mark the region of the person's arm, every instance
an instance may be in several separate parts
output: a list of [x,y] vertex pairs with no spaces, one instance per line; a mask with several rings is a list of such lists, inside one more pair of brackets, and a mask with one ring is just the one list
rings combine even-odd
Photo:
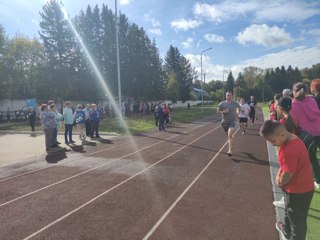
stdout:
[[280,174],[279,178],[279,182],[278,186],[282,188],[284,188],[285,185],[289,183],[294,175],[294,173],[289,173],[284,171]]

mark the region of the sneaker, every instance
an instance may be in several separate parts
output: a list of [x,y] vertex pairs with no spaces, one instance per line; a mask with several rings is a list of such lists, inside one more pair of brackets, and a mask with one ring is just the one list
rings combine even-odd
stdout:
[[76,142],[72,140],[68,141],[71,143],[75,143]]
[[64,141],[66,142],[64,143],[68,145],[70,143],[68,141]]
[[282,197],[279,201],[275,201],[274,200],[273,205],[280,208],[285,208],[285,206],[284,197]]
[[244,129],[242,132],[242,135],[246,134],[245,133]]
[[320,188],[320,183],[314,182],[314,186],[316,190],[319,190]]
[[230,151],[228,151],[228,156],[231,157],[232,156],[232,152]]
[[289,238],[285,235],[287,235],[284,230],[284,225],[281,221],[277,221],[276,224],[276,228],[279,232],[282,238],[282,240],[289,240]]

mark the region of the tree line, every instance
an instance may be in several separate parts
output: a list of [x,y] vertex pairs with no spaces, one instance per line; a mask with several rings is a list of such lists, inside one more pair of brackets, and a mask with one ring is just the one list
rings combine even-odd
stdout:
[[[125,14],[120,13],[119,18],[105,5],[92,7],[88,5],[85,11],[81,10],[72,20],[67,17],[62,9],[62,3],[56,0],[51,0],[44,5],[40,13],[41,19],[40,25],[39,38],[29,38],[18,34],[11,39],[5,36],[5,30],[0,24],[0,98],[22,99],[26,98],[49,99],[82,99],[94,101],[107,97],[96,72],[97,69],[114,97],[118,95],[116,40],[116,19],[118,19],[120,64],[122,95],[137,98],[142,97],[149,100],[167,99],[184,101],[197,98],[192,93],[192,87],[200,88],[199,76],[187,58],[182,55],[177,47],[170,45],[165,57],[161,59],[155,40],[148,37],[145,30],[129,20]],[[203,84],[203,89],[209,94],[204,99],[221,100],[224,96],[224,92],[231,91],[237,96],[247,97],[254,94],[258,100],[266,100],[272,98],[273,94],[285,88],[290,88],[295,81],[307,81],[320,76],[320,63],[309,68],[300,70],[291,66],[272,69],[262,69],[255,67],[247,67],[235,80],[231,71],[230,71],[225,82],[221,80],[214,80]],[[95,64],[95,68],[93,68],[91,59]]]

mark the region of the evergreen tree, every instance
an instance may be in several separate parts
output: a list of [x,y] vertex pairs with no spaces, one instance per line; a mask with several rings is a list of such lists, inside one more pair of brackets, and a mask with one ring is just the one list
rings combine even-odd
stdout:
[[232,71],[230,71],[227,78],[226,85],[226,91],[230,91],[230,92],[234,93],[234,88],[235,80],[233,76]]

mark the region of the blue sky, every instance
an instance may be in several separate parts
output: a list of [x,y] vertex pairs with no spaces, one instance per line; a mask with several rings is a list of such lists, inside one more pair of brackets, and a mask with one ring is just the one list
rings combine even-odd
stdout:
[[[128,17],[129,21],[134,22],[145,29],[150,38],[155,39],[163,59],[170,45],[178,47],[182,54],[189,59],[194,67],[200,72],[200,52],[211,47],[212,49],[203,53],[203,70],[206,74],[206,80],[219,79],[231,69],[235,77],[245,66],[255,66],[263,68],[275,67],[279,66],[304,68],[320,62],[320,0],[314,0],[305,1],[299,0],[236,0],[216,1],[212,0],[204,1],[178,0],[118,0],[118,9]],[[5,28],[6,34],[11,37],[18,32],[31,37],[38,36],[40,17],[39,13],[46,2],[45,0],[1,0],[0,5],[0,23]],[[62,0],[66,11],[73,17],[88,6],[107,4],[109,8],[114,9],[114,0]]]

